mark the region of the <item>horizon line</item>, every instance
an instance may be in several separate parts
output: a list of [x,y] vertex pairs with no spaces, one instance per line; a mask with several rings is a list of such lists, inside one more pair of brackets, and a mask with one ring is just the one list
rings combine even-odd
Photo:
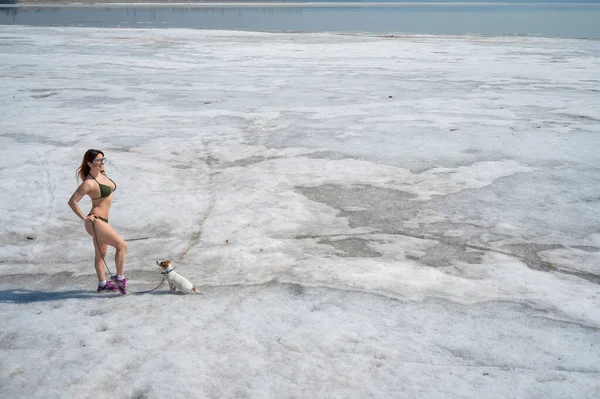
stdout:
[[206,1],[200,0],[139,0],[135,1],[127,0],[122,1],[116,0],[86,0],[72,1],[66,0],[55,1],[51,0],[23,1],[18,1],[14,3],[0,3],[0,8],[6,7],[10,8],[31,7],[50,8],[55,7],[60,8],[65,7],[101,7],[144,6],[167,7],[275,7],[313,7],[317,8],[324,7],[369,7],[438,6],[468,6],[483,7],[500,6],[504,7],[513,6],[538,6],[542,5],[563,6],[600,6],[600,0],[585,2],[560,2],[542,1],[538,2],[513,0],[503,1],[484,1],[480,0],[470,1],[393,1],[389,2],[381,1],[342,1],[338,2],[326,1],[300,1],[296,0],[290,1],[275,0],[271,1],[267,0],[210,0]]

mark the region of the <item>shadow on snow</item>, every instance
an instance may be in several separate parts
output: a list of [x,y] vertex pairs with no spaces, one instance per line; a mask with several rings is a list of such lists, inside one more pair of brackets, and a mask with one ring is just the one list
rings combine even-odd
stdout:
[[[0,303],[13,303],[17,304],[28,303],[54,301],[72,299],[91,299],[103,297],[119,297],[123,295],[116,293],[98,293],[88,290],[47,291],[34,291],[22,289],[12,289],[8,290],[0,290]],[[158,295],[162,295],[169,294],[169,291],[155,291],[155,292],[145,294]]]

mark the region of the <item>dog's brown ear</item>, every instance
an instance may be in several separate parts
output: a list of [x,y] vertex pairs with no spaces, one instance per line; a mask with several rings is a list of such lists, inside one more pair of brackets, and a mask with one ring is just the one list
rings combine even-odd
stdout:
[[157,262],[160,267],[163,268],[167,268],[170,264],[170,260],[164,260],[166,261]]

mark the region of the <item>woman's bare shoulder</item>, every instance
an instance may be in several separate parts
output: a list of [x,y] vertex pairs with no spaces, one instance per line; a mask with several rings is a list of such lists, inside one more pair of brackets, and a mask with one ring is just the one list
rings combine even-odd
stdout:
[[82,181],[77,190],[77,191],[81,192],[85,194],[85,193],[90,192],[88,191],[94,187],[95,187],[93,183],[93,179],[86,179]]

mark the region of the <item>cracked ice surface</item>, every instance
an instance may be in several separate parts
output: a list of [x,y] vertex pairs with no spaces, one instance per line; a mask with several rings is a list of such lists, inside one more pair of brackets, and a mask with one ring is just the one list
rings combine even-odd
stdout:
[[[596,397],[600,386],[598,359],[600,355],[600,113],[597,106],[600,87],[600,45],[595,41],[557,39],[405,36],[393,38],[357,35],[257,33],[213,31],[0,27],[2,129],[0,133],[0,290],[3,322],[0,391],[6,397],[78,396],[113,393],[116,386],[125,396],[161,397],[169,393],[181,397]],[[205,291],[202,297],[170,295],[162,288],[151,294],[104,298],[95,296],[91,240],[66,204],[76,185],[74,171],[87,148],[101,148],[109,160],[106,173],[119,184],[109,220],[130,244],[126,269],[132,291],[153,288],[161,279],[154,260],[172,258],[178,271]],[[85,213],[90,201],[80,202]]]

